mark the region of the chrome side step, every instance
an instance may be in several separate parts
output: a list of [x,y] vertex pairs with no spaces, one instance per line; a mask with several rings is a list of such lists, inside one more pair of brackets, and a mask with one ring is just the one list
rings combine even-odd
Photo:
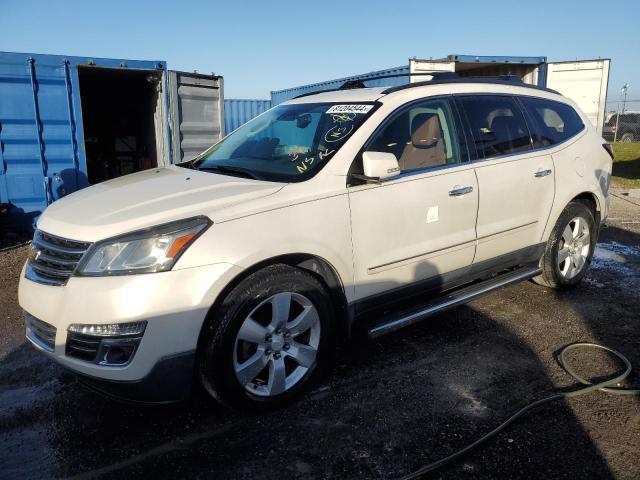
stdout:
[[502,287],[528,279],[541,274],[541,269],[534,267],[525,267],[505,273],[484,281],[446,293],[427,304],[423,304],[415,310],[402,312],[375,325],[367,331],[369,338],[374,338],[412,324],[432,315],[468,302]]

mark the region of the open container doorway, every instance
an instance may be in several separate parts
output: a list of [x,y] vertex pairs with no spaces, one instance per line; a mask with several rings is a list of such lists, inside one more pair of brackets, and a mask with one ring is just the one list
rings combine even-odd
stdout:
[[163,146],[162,124],[164,115],[161,72],[146,70],[103,68],[79,65],[78,69],[88,183],[95,184],[113,178],[158,166]]
[[154,60],[133,60],[10,52],[0,52],[0,228],[33,230],[39,216],[49,204],[86,186],[138,171],[190,160],[221,138],[224,131],[223,80],[221,76],[167,70],[165,62]]

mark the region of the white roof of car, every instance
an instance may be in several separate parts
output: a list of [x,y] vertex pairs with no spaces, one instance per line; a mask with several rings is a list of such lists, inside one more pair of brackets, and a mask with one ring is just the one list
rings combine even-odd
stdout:
[[294,103],[309,103],[332,102],[370,102],[378,99],[383,96],[382,92],[390,87],[373,87],[371,88],[360,88],[344,90],[337,90],[324,92],[320,92],[287,101]]
[[460,93],[504,93],[534,96],[564,101],[570,103],[567,99],[554,91],[516,83],[470,82],[439,82],[431,84],[427,83],[389,93],[388,95],[383,93],[391,87],[378,87],[360,88],[312,93],[288,101],[283,103],[357,102],[372,102],[383,98],[399,96],[420,98],[424,96]]

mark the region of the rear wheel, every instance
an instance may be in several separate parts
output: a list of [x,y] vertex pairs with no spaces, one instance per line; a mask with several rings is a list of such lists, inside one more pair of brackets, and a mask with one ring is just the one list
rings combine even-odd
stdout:
[[326,367],[331,333],[331,308],[329,296],[323,284],[309,273],[284,265],[276,265],[257,272],[240,283],[225,299],[221,307],[206,325],[201,342],[199,355],[200,375],[206,390],[216,398],[232,408],[267,409],[279,407],[306,391]]
[[597,238],[597,231],[593,211],[582,202],[572,201],[565,209],[558,220],[550,236],[546,246],[544,255],[541,261],[542,274],[534,279],[537,283],[553,288],[568,288],[577,285],[582,279],[588,270]]

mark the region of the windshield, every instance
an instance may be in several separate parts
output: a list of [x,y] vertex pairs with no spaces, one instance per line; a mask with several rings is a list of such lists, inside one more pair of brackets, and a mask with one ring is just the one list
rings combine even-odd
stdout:
[[320,170],[373,111],[374,103],[351,104],[327,103],[309,103],[278,106],[253,119],[233,132],[211,148],[193,166],[198,169],[271,181],[286,182],[295,182],[308,179]]

